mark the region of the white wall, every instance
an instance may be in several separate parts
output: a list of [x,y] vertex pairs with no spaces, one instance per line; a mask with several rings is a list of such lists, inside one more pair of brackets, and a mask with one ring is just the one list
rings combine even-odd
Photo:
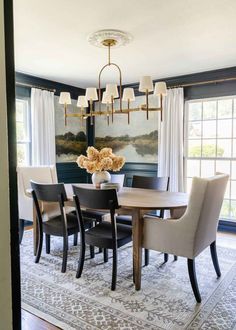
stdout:
[[12,329],[11,294],[11,279],[10,256],[10,224],[9,201],[8,159],[7,140],[7,120],[6,116],[7,112],[6,103],[5,68],[4,30],[3,15],[3,0],[0,0],[0,176],[1,180],[0,189],[0,258],[1,265],[0,272],[0,330],[8,330]]

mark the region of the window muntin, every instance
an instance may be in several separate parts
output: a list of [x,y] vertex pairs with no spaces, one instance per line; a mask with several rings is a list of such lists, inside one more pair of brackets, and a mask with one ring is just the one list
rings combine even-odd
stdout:
[[226,192],[224,201],[221,212],[221,219],[228,219],[236,221],[236,118],[236,96],[197,100],[187,101],[185,115],[185,180],[186,190],[189,192],[191,188],[192,177],[196,176],[205,177],[213,176],[217,172],[229,173],[230,177]]

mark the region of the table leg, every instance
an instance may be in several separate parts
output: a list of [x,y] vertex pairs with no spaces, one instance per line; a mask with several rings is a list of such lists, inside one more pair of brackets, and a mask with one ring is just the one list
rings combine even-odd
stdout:
[[136,290],[140,290],[141,286],[141,277],[142,257],[142,240],[143,224],[143,220],[142,215],[139,209],[134,209],[132,213],[132,220],[133,224],[132,228],[133,232],[133,267],[135,288]]

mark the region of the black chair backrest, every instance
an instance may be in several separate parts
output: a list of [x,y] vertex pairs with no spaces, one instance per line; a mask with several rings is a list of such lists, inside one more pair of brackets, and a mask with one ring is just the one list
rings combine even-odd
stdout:
[[73,185],[73,189],[74,195],[78,196],[79,200],[81,206],[84,207],[92,209],[98,209],[111,210],[111,208],[114,210],[118,208],[120,208],[119,207],[116,190],[114,189],[100,190],[83,188],[79,187]]
[[169,186],[169,177],[154,177],[138,176],[134,175],[133,177],[132,186],[134,188],[153,189],[161,191],[167,191]]
[[63,183],[55,184],[45,184],[37,183],[31,180],[30,182],[31,184],[32,189],[35,193],[38,200],[46,202],[59,202],[59,196],[62,197],[63,201],[67,201],[67,197],[64,185]]

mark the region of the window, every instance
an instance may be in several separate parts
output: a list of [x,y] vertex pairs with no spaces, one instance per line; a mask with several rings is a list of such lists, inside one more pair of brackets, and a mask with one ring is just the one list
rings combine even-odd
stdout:
[[225,196],[221,212],[221,219],[227,219],[236,221],[236,96],[232,97],[225,97],[188,101],[186,102],[185,123],[185,174],[186,190],[189,192],[191,188],[192,176],[206,177],[211,176],[218,172],[228,173],[230,177]]
[[30,148],[31,143],[30,134],[30,120],[29,103],[27,99],[16,99],[16,123],[17,145],[17,161],[18,165],[30,165],[31,161]]

